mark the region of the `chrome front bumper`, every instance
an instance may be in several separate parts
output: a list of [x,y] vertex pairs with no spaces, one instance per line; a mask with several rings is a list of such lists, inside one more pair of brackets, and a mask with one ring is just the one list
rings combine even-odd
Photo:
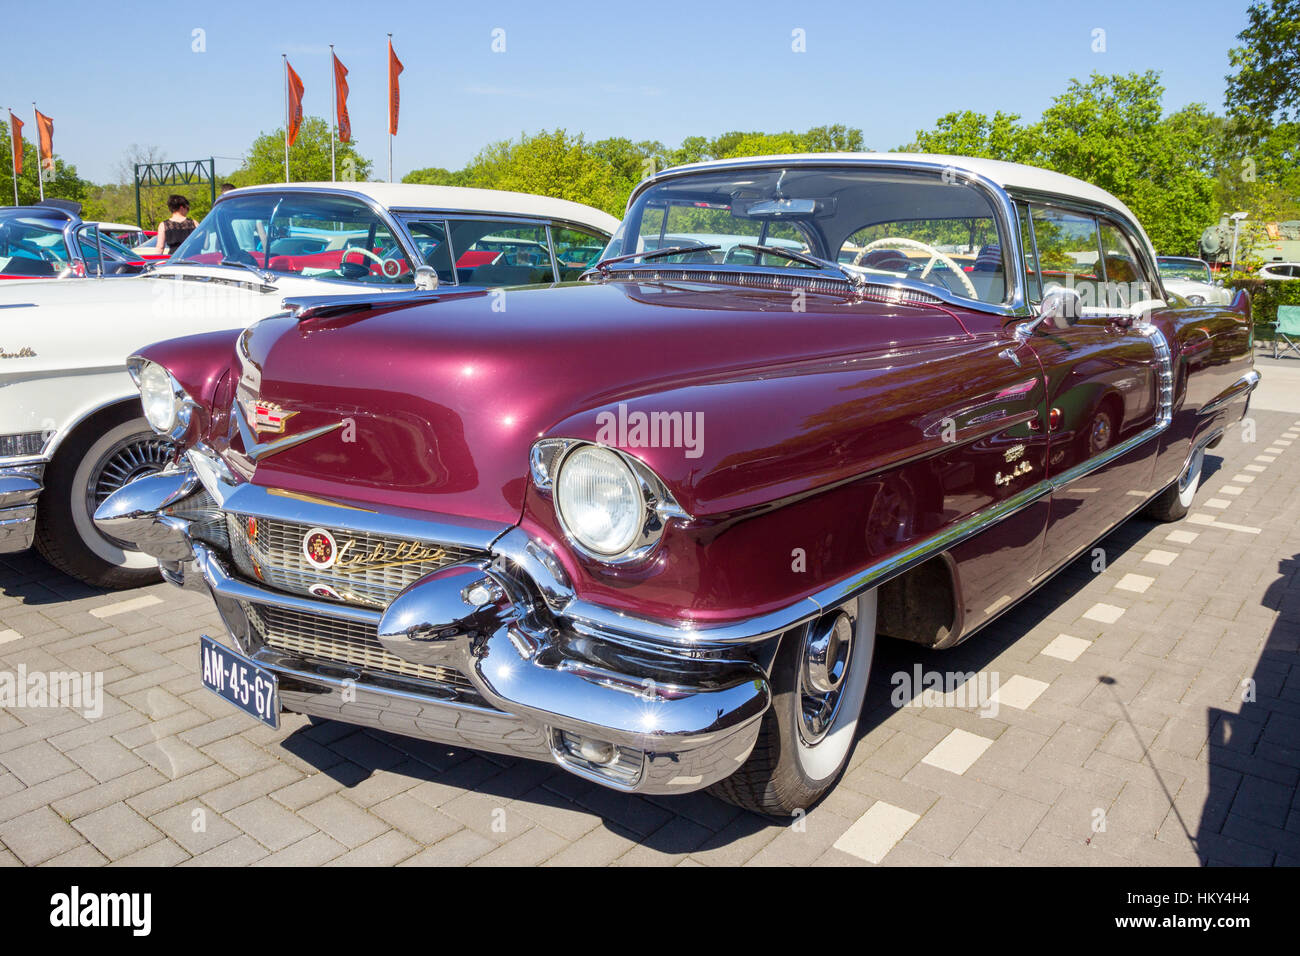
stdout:
[[[470,748],[555,762],[568,771],[616,789],[646,793],[680,793],[704,787],[733,773],[749,755],[771,696],[763,666],[741,653],[698,659],[686,654],[655,654],[616,638],[606,641],[586,627],[575,629],[554,612],[520,563],[489,553],[485,559],[447,566],[409,585],[384,611],[286,593],[242,578],[213,546],[190,536],[187,520],[158,512],[185,499],[199,488],[193,472],[186,470],[139,479],[108,498],[95,517],[103,530],[157,557],[166,579],[179,586],[210,591],[236,649],[277,674],[284,709]],[[450,668],[468,679],[466,684],[442,686],[360,668],[344,662],[311,659],[265,644],[249,616],[254,605],[373,626],[382,646],[393,655],[418,664]]]
[[33,543],[36,526],[37,500],[42,490],[45,462],[0,467],[0,553],[12,553],[28,549]]

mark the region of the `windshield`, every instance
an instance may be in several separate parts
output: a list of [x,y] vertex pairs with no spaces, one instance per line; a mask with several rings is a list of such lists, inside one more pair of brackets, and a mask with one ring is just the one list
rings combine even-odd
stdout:
[[408,259],[387,225],[369,206],[351,197],[290,192],[261,191],[220,201],[178,249],[172,260],[214,265],[235,261],[279,273],[363,283],[392,285],[413,284],[413,273]]
[[[743,246],[766,245],[849,265],[869,278],[914,280],[963,299],[995,304],[1007,300],[1007,267],[998,219],[986,193],[959,179],[948,183],[937,173],[797,166],[698,172],[668,179],[638,195],[606,251],[604,257],[684,246],[688,250],[653,260],[656,265],[751,266],[799,272],[819,269],[816,265]],[[621,265],[635,268],[636,260]]]
[[1208,265],[1198,260],[1158,259],[1158,270],[1161,278],[1184,279],[1209,283],[1212,279]]

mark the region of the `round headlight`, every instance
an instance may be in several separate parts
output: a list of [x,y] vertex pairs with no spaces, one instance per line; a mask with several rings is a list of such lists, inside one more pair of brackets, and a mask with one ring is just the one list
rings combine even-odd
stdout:
[[1204,305],[1206,301],[1205,297],[1200,295],[1190,295],[1186,298],[1189,304],[1197,306]]
[[646,516],[646,508],[638,481],[620,455],[606,448],[587,445],[570,452],[562,462],[556,482],[556,498],[559,514],[566,530],[582,547],[602,555],[618,555],[630,548],[640,535]]
[[144,415],[151,427],[160,434],[167,434],[175,427],[178,413],[178,400],[169,375],[163,367],[153,362],[145,362],[138,373],[137,385],[140,391]]

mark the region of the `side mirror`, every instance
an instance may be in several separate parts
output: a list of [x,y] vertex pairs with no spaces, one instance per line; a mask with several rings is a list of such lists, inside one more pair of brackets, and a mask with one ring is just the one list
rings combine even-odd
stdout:
[[1076,324],[1082,313],[1082,298],[1077,290],[1054,286],[1045,291],[1034,326],[1046,323],[1057,329],[1064,329]]
[[414,285],[415,289],[425,291],[432,291],[437,289],[439,285],[439,279],[436,271],[434,267],[425,264],[416,266],[414,273]]

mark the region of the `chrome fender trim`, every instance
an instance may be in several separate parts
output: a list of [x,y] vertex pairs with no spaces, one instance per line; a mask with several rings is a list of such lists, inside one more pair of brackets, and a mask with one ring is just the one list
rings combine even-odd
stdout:
[[1260,382],[1261,378],[1259,371],[1251,369],[1230,386],[1199,409],[1198,415],[1205,416],[1212,414],[1240,399],[1250,394]]

